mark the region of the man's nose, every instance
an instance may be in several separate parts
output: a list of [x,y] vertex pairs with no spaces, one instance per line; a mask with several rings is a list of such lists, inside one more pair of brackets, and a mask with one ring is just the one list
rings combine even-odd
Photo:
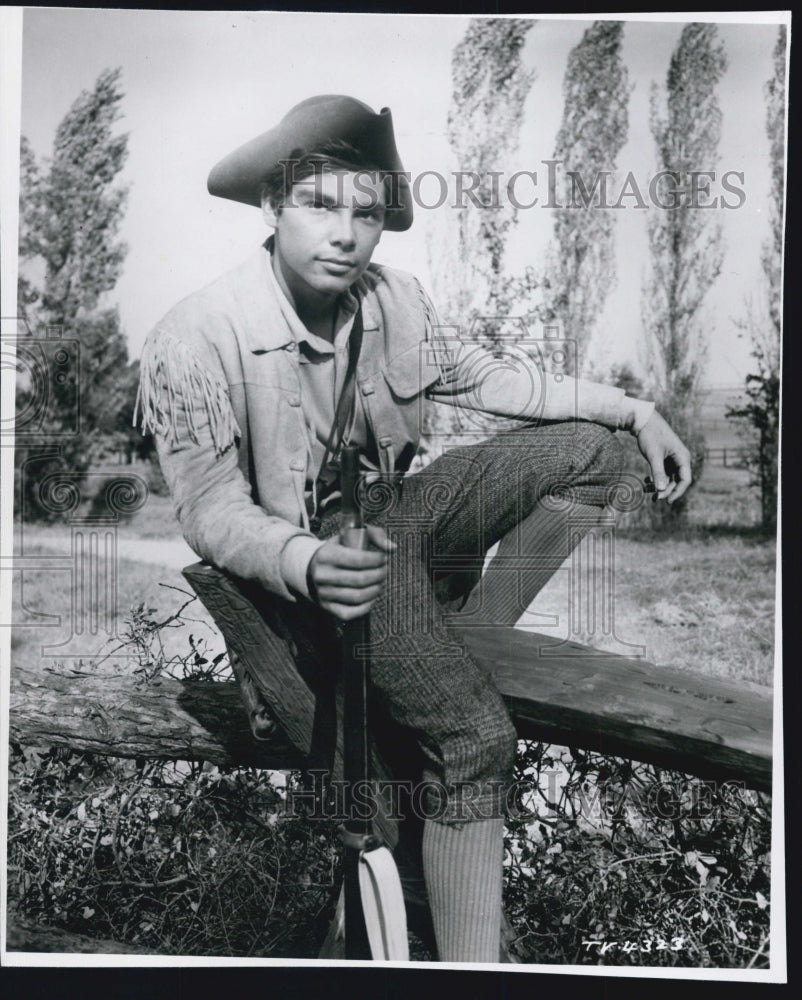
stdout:
[[344,208],[331,214],[334,216],[333,224],[332,242],[339,246],[348,246],[353,247],[356,241],[355,236],[353,213],[348,209]]

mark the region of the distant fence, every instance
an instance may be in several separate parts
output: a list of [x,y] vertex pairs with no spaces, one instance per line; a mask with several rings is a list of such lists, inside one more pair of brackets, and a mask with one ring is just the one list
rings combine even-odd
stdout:
[[742,447],[731,447],[706,448],[704,454],[706,462],[712,465],[735,468],[745,468],[747,460],[748,450]]

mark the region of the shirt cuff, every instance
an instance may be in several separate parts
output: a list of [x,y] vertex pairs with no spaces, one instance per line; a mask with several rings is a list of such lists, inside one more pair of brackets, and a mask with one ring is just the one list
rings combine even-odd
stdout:
[[287,587],[306,598],[311,600],[307,585],[307,571],[312,557],[317,549],[326,542],[310,535],[299,534],[292,537],[288,540],[281,552],[280,561],[280,569],[281,575]]
[[637,399],[626,395],[621,404],[621,413],[619,421],[619,429],[628,431],[634,435],[639,434],[654,412],[655,406],[654,402]]

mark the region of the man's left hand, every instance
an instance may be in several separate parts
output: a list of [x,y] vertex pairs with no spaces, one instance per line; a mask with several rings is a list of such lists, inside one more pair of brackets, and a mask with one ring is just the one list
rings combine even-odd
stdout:
[[683,495],[692,481],[690,454],[688,450],[666,422],[658,413],[654,412],[638,434],[637,439],[640,450],[650,465],[657,499],[666,499],[670,505]]

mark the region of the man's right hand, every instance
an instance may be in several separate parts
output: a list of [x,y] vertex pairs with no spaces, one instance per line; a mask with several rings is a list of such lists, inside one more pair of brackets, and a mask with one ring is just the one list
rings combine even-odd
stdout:
[[388,555],[397,549],[396,543],[390,540],[382,527],[368,526],[367,531],[371,549],[360,550],[343,546],[337,538],[332,538],[318,548],[311,559],[307,576],[311,583],[310,596],[317,604],[343,621],[353,620],[367,613],[382,591],[387,573]]

